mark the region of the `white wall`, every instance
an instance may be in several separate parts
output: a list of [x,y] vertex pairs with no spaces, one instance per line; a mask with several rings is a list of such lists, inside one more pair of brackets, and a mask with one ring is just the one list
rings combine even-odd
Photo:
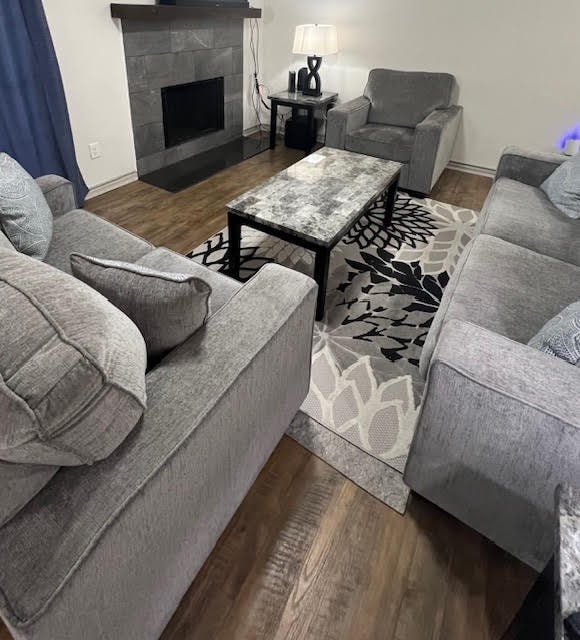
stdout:
[[540,0],[318,0],[268,0],[265,16],[264,63],[266,83],[279,91],[286,86],[288,69],[302,67],[306,61],[291,54],[294,26],[303,23],[330,23],[338,26],[341,52],[324,60],[322,75],[324,88],[338,90],[343,101],[361,95],[370,68],[379,67],[450,72],[457,76],[461,89],[460,102],[465,106],[464,125],[453,156],[457,162],[494,169],[501,149],[508,143],[550,149],[563,131],[580,121],[580,3],[576,0],[561,0],[551,3]]
[[[120,22],[110,18],[110,0],[43,0],[44,6],[60,66],[68,105],[78,161],[87,185],[92,188],[136,171],[136,165],[122,37]],[[93,142],[101,142],[102,157],[91,161],[88,145]],[[131,3],[154,4],[154,0],[123,0]]]
[[[43,0],[44,6],[61,70],[70,116],[78,162],[86,182],[91,189],[126,176],[133,177],[136,167],[121,25],[119,20],[113,20],[110,15],[110,0]],[[251,76],[248,21],[246,21],[245,68],[245,95],[250,96],[249,80]],[[90,158],[88,145],[93,142],[101,142],[102,157],[94,161]],[[252,108],[246,104],[244,122],[247,128],[253,127],[255,121]],[[155,4],[155,0],[122,0],[126,3],[141,4]],[[255,0],[252,5],[258,7],[263,6],[263,0]]]

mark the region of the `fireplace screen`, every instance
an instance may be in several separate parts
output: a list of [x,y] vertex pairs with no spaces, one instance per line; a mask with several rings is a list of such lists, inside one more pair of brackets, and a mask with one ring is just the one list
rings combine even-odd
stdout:
[[163,118],[166,148],[174,146],[209,133],[224,129],[224,77],[214,79],[168,87],[162,89]]

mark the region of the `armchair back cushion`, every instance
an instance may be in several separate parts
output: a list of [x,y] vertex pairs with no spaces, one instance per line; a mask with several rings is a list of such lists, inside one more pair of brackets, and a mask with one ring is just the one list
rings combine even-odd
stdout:
[[386,69],[375,69],[370,72],[368,82],[364,94],[371,102],[368,122],[403,127],[414,128],[431,113],[437,109],[444,109],[456,104],[458,88],[455,77],[445,73],[411,72]]

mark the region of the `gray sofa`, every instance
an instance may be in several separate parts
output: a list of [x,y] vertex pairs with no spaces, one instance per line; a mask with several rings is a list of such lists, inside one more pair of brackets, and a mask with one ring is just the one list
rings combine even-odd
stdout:
[[423,350],[421,366],[427,385],[404,480],[410,487],[536,569],[543,569],[553,551],[553,518],[554,490],[561,483],[577,484],[580,477],[580,369],[526,345],[549,319],[580,298],[580,223],[561,214],[538,187],[563,160],[565,156],[508,148],[501,158],[495,182],[481,213],[476,237],[463,254],[447,288]]
[[244,286],[167,250],[154,246],[86,211],[76,210],[71,184],[55,176],[38,180],[54,213],[54,236],[46,262],[68,272],[71,251],[135,262],[163,270],[196,273],[212,285],[212,314],[206,326],[172,352],[146,375],[148,407],[140,423],[114,453],[94,466],[62,467],[40,493],[0,529],[0,613],[14,637],[38,640],[151,640],[159,637],[179,602],[299,408],[308,391],[316,291],[316,283],[301,274],[269,264]]
[[451,159],[462,115],[462,107],[457,105],[458,86],[454,76],[444,73],[410,72],[385,69],[375,69],[370,72],[368,82],[363,96],[334,108],[328,114],[326,146],[332,147],[403,163],[399,187],[420,194],[428,194]]

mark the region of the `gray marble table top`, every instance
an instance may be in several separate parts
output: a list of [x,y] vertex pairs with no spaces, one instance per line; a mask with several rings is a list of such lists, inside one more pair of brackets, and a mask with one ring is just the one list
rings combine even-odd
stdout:
[[271,100],[295,104],[298,106],[304,105],[323,106],[331,102],[334,102],[338,97],[338,93],[334,92],[323,92],[321,96],[313,96],[305,95],[298,91],[294,92],[284,91],[282,92],[272,94],[268,97]]
[[278,174],[262,185],[244,194],[226,206],[242,218],[255,221],[268,227],[286,232],[311,244],[332,248],[360,215],[398,176],[403,164],[331,148],[323,148]]
[[556,614],[556,638],[561,639],[567,639],[563,624],[564,620],[570,615],[580,611],[580,491],[564,484],[558,491],[558,503],[557,507],[558,527],[556,541]]

